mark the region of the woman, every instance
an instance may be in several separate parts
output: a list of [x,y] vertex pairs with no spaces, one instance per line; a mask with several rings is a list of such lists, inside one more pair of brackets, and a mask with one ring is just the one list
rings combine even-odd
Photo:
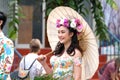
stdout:
[[100,69],[98,73],[99,73],[99,80],[120,80],[120,57],[119,57],[115,59],[113,59],[108,62]]
[[40,53],[40,43],[39,39],[32,39],[30,42],[30,51],[32,52],[28,53],[25,57],[24,56],[20,62],[19,69],[19,74],[18,75],[21,79],[20,75],[21,77],[23,73],[23,70],[28,70],[29,68],[30,72],[29,74],[30,78],[29,76],[30,79],[26,78],[29,80],[34,80],[35,75],[36,76],[39,76],[45,74],[46,73],[43,67],[42,66],[36,59],[38,56],[39,51]]
[[44,55],[40,55],[40,58],[39,56],[38,61],[42,64],[45,69],[47,74],[52,74],[53,72],[53,77],[56,78],[62,79],[61,78],[63,79],[61,80],[70,80],[72,79],[77,80],[81,80],[81,71],[82,67],[81,69],[82,57],[81,59],[82,55],[82,50],[79,46],[79,42],[77,38],[77,34],[81,34],[80,33],[82,30],[82,25],[79,20],[80,19],[70,19],[72,20],[66,19],[58,19],[56,22],[56,28],[58,28],[58,35],[59,41],[55,49],[54,53],[55,54],[51,57],[50,62],[52,66],[52,69],[47,65],[46,60],[46,56]]

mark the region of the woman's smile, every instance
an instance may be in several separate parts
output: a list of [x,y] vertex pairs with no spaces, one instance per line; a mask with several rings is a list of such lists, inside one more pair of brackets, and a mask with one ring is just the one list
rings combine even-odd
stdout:
[[61,43],[66,43],[69,39],[70,38],[68,29],[65,27],[61,26],[58,30],[58,37]]

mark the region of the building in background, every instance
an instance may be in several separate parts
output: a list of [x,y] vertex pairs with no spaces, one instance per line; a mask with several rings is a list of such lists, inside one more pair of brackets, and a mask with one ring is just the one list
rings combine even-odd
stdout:
[[[15,43],[15,47],[18,48],[27,48],[29,47],[29,43],[32,38],[36,38],[40,39],[43,49],[45,46],[45,22],[44,23],[45,19],[44,21],[45,17],[44,18],[45,14],[45,9],[44,11],[45,7],[43,1],[44,0],[19,0],[19,4],[22,9],[22,13],[25,17],[24,18],[20,18],[20,22],[18,32],[18,38],[16,38]],[[0,10],[8,14],[9,12],[9,4],[10,0],[0,0]],[[7,36],[7,32],[8,24],[4,27],[7,29],[4,29],[4,31],[6,34]],[[9,23],[9,18],[8,21]]]

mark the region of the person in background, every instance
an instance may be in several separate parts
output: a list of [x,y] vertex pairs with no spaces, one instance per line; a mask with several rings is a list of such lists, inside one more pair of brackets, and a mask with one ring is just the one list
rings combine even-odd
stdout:
[[7,19],[6,15],[2,12],[0,10],[0,79],[9,80],[11,80],[10,75],[11,68],[13,63],[14,57],[14,45],[12,41],[13,40],[11,40],[5,36],[3,32],[2,33],[2,29],[3,29]]
[[35,77],[38,76],[46,74],[46,73],[43,67],[42,66],[36,59],[38,56],[39,51],[40,53],[40,40],[38,39],[32,39],[30,42],[30,53],[29,53],[23,57],[21,61],[20,60],[19,69],[25,69],[23,68],[28,69],[31,65],[29,76],[30,79],[28,80],[34,80]]
[[119,57],[115,59],[113,59],[108,62],[100,69],[98,75],[99,73],[99,80],[120,80],[120,57]]
[[55,49],[54,54],[50,59],[50,64],[52,65],[52,69],[47,65],[46,60],[47,57],[44,55],[40,55],[37,59],[44,67],[48,75],[49,74],[53,74],[53,78],[57,79],[57,78],[61,80],[82,80],[81,78],[82,66],[81,68],[82,60],[82,50],[79,45],[79,42],[77,38],[77,34],[81,34],[80,33],[82,30],[82,25],[80,24],[80,20],[75,18],[76,19],[70,19],[64,18],[66,19],[58,19],[56,22],[56,27],[58,31],[58,35],[59,41]]

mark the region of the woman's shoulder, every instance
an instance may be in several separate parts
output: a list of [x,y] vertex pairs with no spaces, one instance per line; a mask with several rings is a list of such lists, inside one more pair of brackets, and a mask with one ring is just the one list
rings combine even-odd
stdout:
[[82,53],[79,51],[81,50],[75,49],[75,53],[74,57],[82,57]]

